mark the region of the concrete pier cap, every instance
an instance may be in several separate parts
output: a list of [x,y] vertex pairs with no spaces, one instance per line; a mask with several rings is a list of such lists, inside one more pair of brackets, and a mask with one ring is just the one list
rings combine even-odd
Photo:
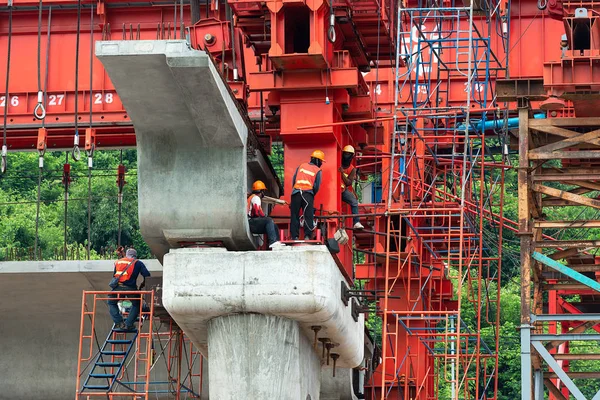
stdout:
[[[360,313],[355,321],[349,304],[345,305],[341,296],[341,285],[348,284],[325,246],[305,246],[301,247],[287,247],[273,251],[232,252],[224,249],[201,249],[197,248],[173,249],[163,258],[163,304],[177,323],[208,358],[211,372],[211,398],[213,389],[212,375],[220,361],[212,360],[216,351],[210,347],[220,348],[219,357],[223,358],[226,347],[237,348],[236,354],[253,353],[247,357],[276,357],[262,348],[260,341],[271,342],[275,349],[285,350],[282,354],[295,354],[286,358],[289,369],[298,362],[305,366],[313,365],[316,356],[318,365],[323,365],[321,341],[314,348],[314,326],[319,326],[318,338],[327,338],[335,345],[329,352],[337,354],[336,368],[354,368],[360,365],[364,357],[364,316]],[[308,382],[321,380],[321,368],[306,367],[304,373],[309,375]],[[266,373],[248,369],[249,378]],[[302,390],[313,392],[314,386],[305,382]],[[238,371],[232,375],[243,381],[245,376]],[[279,367],[269,377],[277,380]],[[226,356],[232,364],[240,363]],[[299,398],[278,393],[285,398]],[[217,398],[231,398],[223,393]],[[329,369],[334,364],[330,358]],[[297,328],[299,337],[294,336]]]

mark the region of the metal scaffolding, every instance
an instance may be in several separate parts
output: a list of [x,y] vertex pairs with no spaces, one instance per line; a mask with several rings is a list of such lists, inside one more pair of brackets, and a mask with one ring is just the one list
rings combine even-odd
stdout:
[[385,233],[370,239],[357,234],[358,248],[371,246],[364,263],[357,266],[360,277],[370,281],[365,286],[378,294],[373,309],[382,318],[381,363],[371,379],[372,398],[430,399],[435,398],[470,399],[495,399],[497,390],[499,303],[503,227],[499,219],[502,214],[505,170],[508,165],[506,147],[508,113],[499,111],[493,95],[493,81],[504,73],[505,67],[494,52],[506,49],[506,37],[499,35],[503,48],[492,48],[492,39],[496,32],[488,27],[506,20],[508,15],[499,11],[503,4],[460,6],[448,3],[431,5],[418,3],[399,9],[393,99],[393,121],[387,126],[383,123],[382,144],[366,151],[371,158],[366,169],[382,187],[382,202],[363,206],[377,232]]

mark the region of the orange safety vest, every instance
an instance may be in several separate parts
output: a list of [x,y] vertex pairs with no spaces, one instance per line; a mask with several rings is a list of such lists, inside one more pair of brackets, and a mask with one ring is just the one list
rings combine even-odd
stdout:
[[[351,164],[348,168],[344,169],[342,175],[346,178],[349,176],[354,168]],[[341,184],[341,188],[342,192],[346,189],[346,184],[345,186],[344,182],[342,178]],[[350,192],[354,192],[353,187],[351,184],[349,187],[348,185],[348,189]]]
[[299,166],[298,171],[296,175],[296,180],[293,187],[295,189],[301,190],[305,191],[313,189],[317,174],[321,169],[315,165],[307,163],[304,163]]
[[[116,261],[115,266],[116,272],[113,277],[119,277],[119,282],[124,282],[131,278],[136,262],[131,262],[134,260],[130,258],[123,258]],[[123,271],[126,267],[127,269],[124,273]]]

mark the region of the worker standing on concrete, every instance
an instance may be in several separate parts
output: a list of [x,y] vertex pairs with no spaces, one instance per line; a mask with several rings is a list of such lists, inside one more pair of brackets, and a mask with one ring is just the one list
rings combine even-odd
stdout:
[[[151,276],[143,262],[137,259],[137,253],[135,249],[131,248],[126,250],[126,256],[116,261],[113,273],[113,277],[118,279],[118,285],[113,290],[114,292],[121,291],[134,291],[141,290],[145,285],[145,278]],[[122,297],[135,298],[131,300],[131,308],[126,321],[124,322],[118,307],[117,294],[109,294],[108,297],[112,299],[108,301],[109,311],[117,329],[128,330],[135,330],[135,322],[138,317],[141,305],[139,295],[135,294],[130,294],[122,295]],[[138,290],[137,281],[137,277],[141,274],[144,279]]]
[[317,193],[320,186],[322,173],[320,168],[325,161],[325,156],[322,150],[315,150],[311,155],[310,162],[301,164],[297,169],[293,177],[292,183],[293,187],[291,198],[291,211],[290,232],[292,240],[298,240],[300,224],[300,210],[303,209],[304,227],[305,240],[313,240],[313,232],[316,227],[314,223],[314,197]]
[[247,199],[247,210],[249,221],[250,231],[254,234],[267,234],[269,248],[274,248],[278,246],[285,246],[279,240],[279,230],[272,218],[266,216],[262,208],[262,200],[265,196],[265,192],[267,189],[263,181],[258,180],[253,183],[252,192]]
[[342,181],[341,185],[342,195],[342,201],[350,205],[353,218],[354,229],[364,229],[364,226],[360,223],[360,219],[358,215],[358,199],[352,185],[356,179],[357,173],[355,168],[352,162],[355,155],[355,150],[353,146],[347,144],[342,151],[342,165],[339,169]]

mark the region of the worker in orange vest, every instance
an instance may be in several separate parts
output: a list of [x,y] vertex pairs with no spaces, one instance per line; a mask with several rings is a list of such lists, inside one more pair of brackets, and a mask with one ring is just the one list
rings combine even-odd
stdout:
[[291,198],[291,210],[290,233],[292,240],[298,240],[300,224],[300,209],[303,209],[304,227],[305,240],[312,240],[315,227],[314,220],[314,197],[317,193],[320,186],[322,173],[320,168],[325,161],[325,156],[322,150],[315,150],[311,155],[310,162],[301,164],[297,169],[293,177],[292,183],[293,187]]
[[252,192],[247,199],[247,208],[248,220],[251,233],[256,234],[267,234],[269,248],[274,248],[278,246],[285,246],[279,240],[279,231],[272,218],[266,216],[262,208],[262,198],[265,196],[266,186],[263,181],[257,180],[252,184]]
[[[145,278],[151,276],[143,262],[137,259],[137,253],[135,249],[129,248],[126,252],[125,257],[116,261],[114,266],[113,277],[118,279],[118,286],[113,289],[114,292],[121,291],[134,291],[141,290],[145,285]],[[130,331],[135,330],[135,322],[139,314],[140,308],[140,302],[139,295],[135,294],[129,294],[121,295],[121,299],[124,297],[137,299],[130,299],[132,305],[125,323],[118,307],[118,294],[109,294],[108,297],[112,299],[108,301],[109,311],[115,325],[115,329],[126,330]],[[138,290],[137,279],[140,274],[144,278]]]
[[354,229],[364,229],[364,226],[360,223],[360,219],[358,215],[358,198],[352,186],[356,178],[357,174],[356,169],[352,163],[355,155],[355,150],[353,146],[347,144],[342,151],[342,165],[339,169],[342,181],[341,185],[342,195],[342,201],[350,205],[353,218]]

